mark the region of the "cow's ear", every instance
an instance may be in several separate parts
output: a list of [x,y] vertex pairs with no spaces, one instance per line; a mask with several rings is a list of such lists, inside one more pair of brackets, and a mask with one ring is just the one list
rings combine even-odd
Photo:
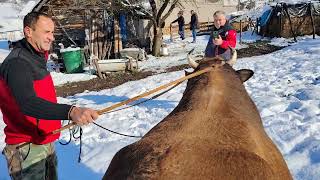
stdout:
[[246,69],[240,69],[242,70],[238,70],[236,71],[242,82],[244,82],[251,78],[253,76],[254,72],[252,70]]

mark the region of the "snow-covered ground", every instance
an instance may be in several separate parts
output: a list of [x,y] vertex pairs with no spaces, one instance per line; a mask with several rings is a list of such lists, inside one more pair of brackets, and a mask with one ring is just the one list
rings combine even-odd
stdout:
[[16,9],[12,3],[1,3],[0,1],[0,11],[2,15],[1,17],[0,15],[0,26],[3,26],[1,27],[0,28],[0,32],[7,31],[17,30],[21,30],[22,28],[22,19],[18,17],[19,11],[20,10]]
[[23,17],[33,9],[33,7],[41,0],[31,0],[27,2],[24,2],[20,0],[16,0],[15,2],[2,0],[1,2],[0,0],[0,39],[2,39],[5,37],[11,41],[15,41],[21,39],[23,36],[22,30],[23,28]]
[[[255,73],[254,77],[245,83],[247,90],[260,111],[265,129],[282,153],[294,178],[300,180],[320,178],[320,66],[320,40],[318,36],[314,41],[310,36],[298,38],[298,43],[292,43],[292,39],[273,39],[271,44],[286,45],[291,44],[282,50],[262,56],[238,59],[235,69],[246,68],[252,69]],[[114,154],[121,148],[139,139],[126,137],[110,133],[93,125],[84,126],[82,154],[82,163],[77,163],[79,148],[79,141],[73,141],[65,147],[56,142],[56,147],[59,160],[59,179],[100,179],[106,170]],[[102,115],[96,122],[114,131],[132,135],[143,135],[172,111],[181,98],[186,84],[184,83],[174,89],[159,97],[144,104],[120,111]],[[59,102],[94,108],[99,110],[137,95],[174,80],[184,75],[183,71],[166,73],[153,76],[137,81],[128,82],[117,87],[96,92],[84,92],[65,98],[58,97]],[[141,68],[159,69],[186,62],[185,57],[188,50],[196,46],[196,52],[203,50],[208,37],[198,37],[198,42],[194,44],[188,43],[191,39],[183,41],[177,40],[173,43],[168,42],[171,55],[167,57],[156,58],[150,57]],[[5,158],[0,156],[0,179],[8,179]],[[63,84],[60,79],[70,79],[81,74],[69,74],[70,78],[61,73],[56,73],[54,80],[56,84]],[[0,149],[4,148],[4,134],[0,132]],[[257,36],[244,35],[244,41],[253,41]],[[67,141],[69,137],[65,130],[60,140]],[[0,129],[4,128],[4,123],[0,120]]]

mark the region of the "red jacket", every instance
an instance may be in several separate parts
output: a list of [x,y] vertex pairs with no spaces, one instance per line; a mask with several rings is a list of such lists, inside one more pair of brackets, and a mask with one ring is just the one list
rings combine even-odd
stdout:
[[223,39],[223,43],[219,46],[224,49],[230,48],[229,47],[229,46],[233,48],[237,47],[236,46],[236,42],[237,32],[234,30],[228,30],[225,37],[226,37],[224,41]]
[[[54,141],[60,137],[60,133],[54,134],[55,135],[47,134],[57,129],[61,128],[61,122],[54,120],[43,120],[34,118],[29,116],[24,115],[21,111],[15,99],[11,93],[9,88],[3,78],[0,77],[0,103],[1,110],[3,114],[3,119],[6,125],[4,132],[6,135],[5,142],[8,144],[18,144],[24,142],[31,142],[35,144],[46,144]],[[53,91],[53,85],[52,80],[50,74],[42,80],[34,81],[34,88],[38,96],[49,101],[56,103],[57,101],[55,91]]]
[[213,44],[213,38],[211,35],[210,37],[205,50],[205,57],[213,57],[220,56],[224,58],[225,59],[229,59],[230,56],[231,58],[231,52],[229,48],[230,47],[235,48],[237,40],[236,41],[237,35],[237,33],[236,32],[231,25],[228,22],[224,25],[226,26],[221,27],[218,29],[214,27],[212,31],[218,31],[218,32],[221,37],[223,41],[221,45],[217,46]]
[[68,119],[68,112],[71,106],[63,104],[57,104],[55,89],[50,73],[46,70],[46,61],[43,54],[36,52],[26,40],[21,40],[4,61],[0,67],[0,107],[3,114],[3,119],[6,125],[4,131],[6,136],[5,141],[8,144],[16,144],[24,142],[31,142],[35,144],[44,144],[52,142],[59,138],[60,133],[55,134],[51,134],[51,132],[61,127],[61,119]]

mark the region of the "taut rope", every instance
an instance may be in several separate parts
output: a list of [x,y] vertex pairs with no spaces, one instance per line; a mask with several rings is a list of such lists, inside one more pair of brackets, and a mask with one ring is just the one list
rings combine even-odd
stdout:
[[[134,97],[129,99],[115,104],[109,107],[99,110],[98,109],[98,114],[101,115],[116,108],[140,99],[151,94],[161,90],[165,88],[169,87],[182,82],[186,80],[200,75],[207,72],[211,71],[213,67],[209,67],[204,69],[193,73],[178,79],[169,83],[163,85],[151,90]],[[73,122],[61,128],[51,132],[51,133],[48,134],[55,134],[59,132],[69,128],[77,124]]]
[[[168,87],[176,85],[184,81],[200,75],[210,71],[214,68],[212,66],[204,69],[190,74],[186,76],[180,78],[176,80],[163,85],[151,90],[134,97],[124,101],[118,103],[106,108],[99,110],[98,109],[98,114],[101,115],[112,110],[116,108],[137,100],[156,92]],[[73,122],[69,124],[64,126],[61,128],[53,131],[47,134],[55,134],[60,132],[66,129],[70,128],[75,125],[77,124]],[[24,146],[29,144],[31,142],[26,142],[16,147],[18,149]]]

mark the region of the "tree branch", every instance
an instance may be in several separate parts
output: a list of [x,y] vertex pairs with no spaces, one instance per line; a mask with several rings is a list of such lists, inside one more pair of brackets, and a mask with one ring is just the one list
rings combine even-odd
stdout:
[[159,10],[156,17],[156,21],[159,25],[161,23],[159,22],[161,18],[162,13],[163,13],[167,6],[170,1],[171,0],[165,0],[165,1]]
[[168,11],[161,19],[162,22],[166,20],[166,19],[172,12],[176,6],[176,4],[180,1],[178,0],[174,0],[171,5]]
[[158,17],[157,16],[157,12],[156,3],[154,0],[149,0],[150,5],[152,9],[152,13],[154,18]]

